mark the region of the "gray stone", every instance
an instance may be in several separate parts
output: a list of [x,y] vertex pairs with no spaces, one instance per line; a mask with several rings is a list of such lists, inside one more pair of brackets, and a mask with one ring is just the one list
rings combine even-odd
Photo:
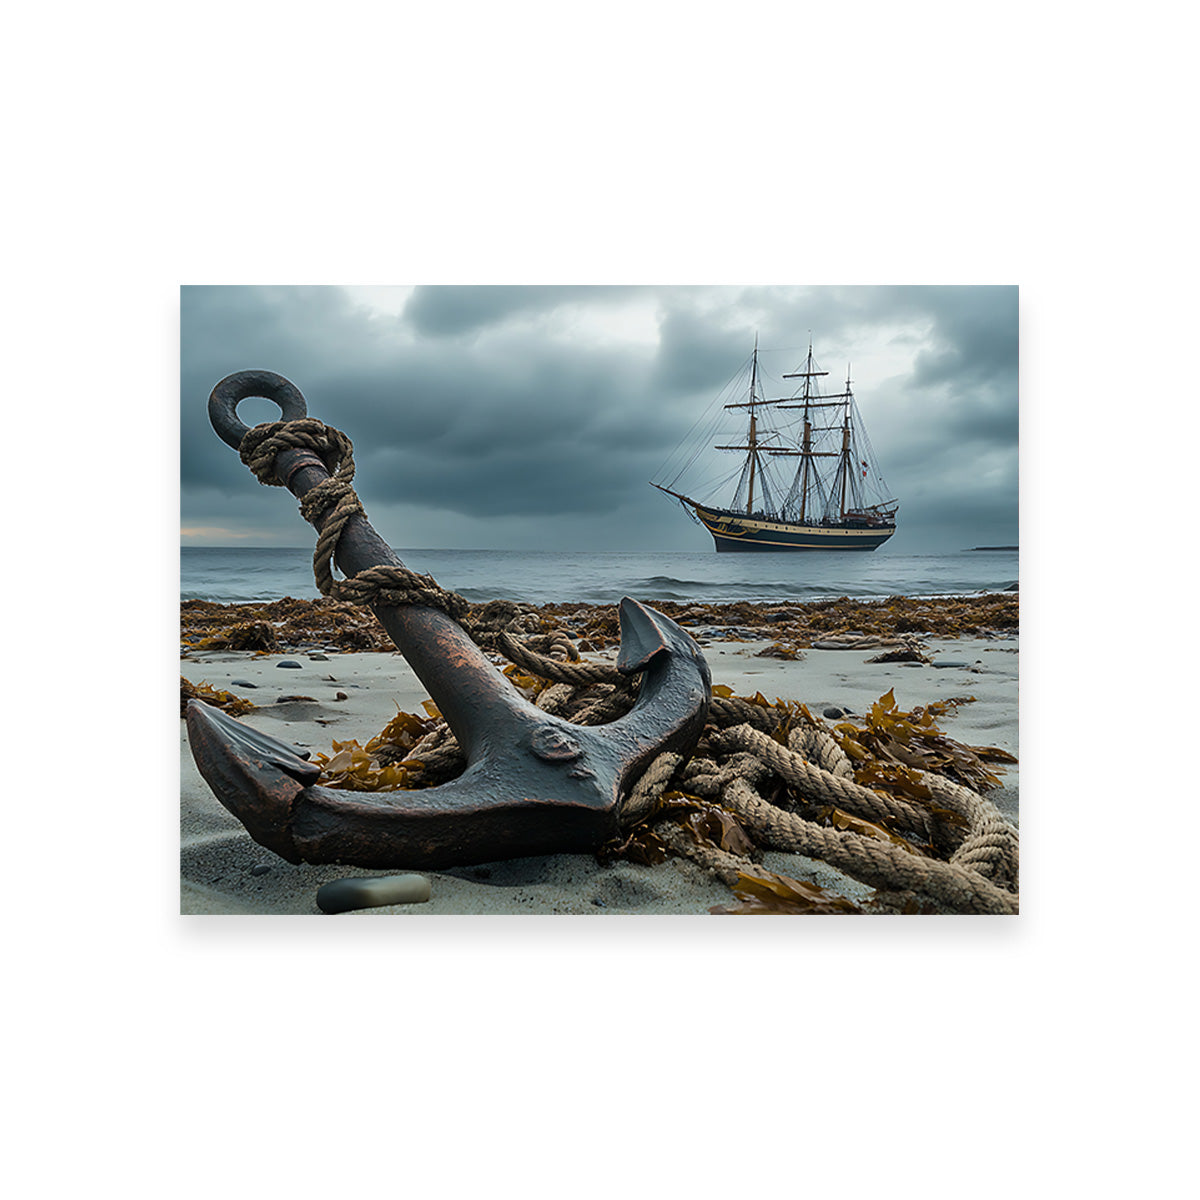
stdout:
[[277,668],[294,669],[302,669],[302,664],[293,660],[283,660],[276,664]]
[[422,875],[408,874],[391,876],[344,878],[324,885],[317,891],[316,902],[320,911],[331,914],[366,908],[405,903],[426,903],[431,897],[431,882]]
[[231,687],[256,688],[257,685],[249,681],[241,679],[233,679],[230,684]]

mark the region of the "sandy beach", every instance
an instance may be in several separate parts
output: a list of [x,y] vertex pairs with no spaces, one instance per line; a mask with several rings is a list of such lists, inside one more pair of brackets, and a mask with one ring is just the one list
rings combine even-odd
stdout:
[[[976,699],[950,710],[938,720],[946,735],[969,746],[992,746],[1018,756],[1018,638],[1014,631],[974,636],[920,639],[929,663],[869,663],[879,649],[805,649],[796,661],[760,656],[772,641],[699,638],[715,685],[727,685],[737,695],[802,701],[815,715],[835,706],[859,718],[890,689],[902,710],[969,695]],[[180,667],[187,680],[249,699],[257,706],[239,718],[247,725],[316,754],[332,754],[332,740],[367,742],[400,711],[419,713],[428,693],[399,653],[337,651],[190,650]],[[730,888],[695,863],[678,857],[652,867],[621,860],[602,865],[592,854],[560,854],[420,873],[432,884],[428,902],[371,908],[344,915],[707,915],[712,907],[735,903]],[[315,899],[319,887],[336,879],[396,873],[339,865],[294,865],[255,843],[237,820],[222,807],[196,769],[181,720],[181,913],[320,915]],[[793,853],[766,851],[763,867],[858,901],[870,896],[872,889],[824,864]],[[1000,774],[1004,785],[987,796],[1013,825],[1018,825],[1018,766],[1006,765]],[[615,662],[615,646],[583,655],[594,661]]]

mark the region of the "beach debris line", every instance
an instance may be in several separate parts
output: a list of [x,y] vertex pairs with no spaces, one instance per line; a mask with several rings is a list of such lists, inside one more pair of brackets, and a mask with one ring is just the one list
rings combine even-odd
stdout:
[[[901,653],[917,644],[918,638],[994,637],[1019,630],[1019,596],[1014,593],[990,593],[976,597],[892,597],[882,600],[836,599],[779,603],[738,602],[709,605],[655,598],[654,607],[702,640],[733,641],[740,630],[797,650],[811,649],[818,640],[840,649],[877,649],[882,653]],[[197,600],[181,601],[181,646],[185,655],[199,651],[234,649],[232,631],[241,625],[271,624],[278,649],[299,653],[317,646],[325,650],[395,652],[396,646],[371,611],[345,601],[286,599],[259,604],[226,604]],[[581,653],[603,650],[620,642],[616,605],[495,601],[470,606],[463,624],[484,634],[495,627],[499,614],[520,618],[519,634],[549,634],[553,629],[567,633]]]

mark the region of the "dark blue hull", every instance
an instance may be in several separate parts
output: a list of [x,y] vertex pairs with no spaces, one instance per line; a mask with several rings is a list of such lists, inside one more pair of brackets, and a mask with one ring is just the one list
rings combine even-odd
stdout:
[[822,550],[845,550],[868,551],[876,549],[895,534],[895,525],[857,525],[833,526],[801,525],[747,516],[726,511],[706,509],[696,505],[696,515],[712,535],[718,552]]

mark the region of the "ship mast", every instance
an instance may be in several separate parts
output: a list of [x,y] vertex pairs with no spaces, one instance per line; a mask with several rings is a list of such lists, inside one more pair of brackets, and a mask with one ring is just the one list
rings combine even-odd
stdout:
[[748,439],[750,450],[750,471],[746,513],[751,514],[753,508],[755,474],[758,461],[757,442],[757,418],[753,406],[756,396],[757,370],[757,335],[756,333],[752,362],[752,371],[750,389],[750,423]]
[[[725,409],[749,408],[749,426],[746,445],[717,445],[715,449],[746,451],[749,471],[749,483],[745,514],[752,515],[756,477],[760,470],[759,456],[763,449],[763,444],[758,437],[757,408],[777,402],[757,397],[757,339],[756,335],[753,356],[749,399],[745,402],[725,405]],[[768,437],[767,452],[773,455],[796,455],[797,451],[771,448]],[[764,496],[767,491],[764,478]]]
[[[841,520],[844,521],[846,516],[846,492],[847,484],[850,474],[850,439],[851,435],[850,424],[850,406],[847,401],[844,414],[843,427],[842,453],[840,467],[842,472],[840,505],[841,511]],[[848,364],[845,396],[849,397],[851,383]]]
[[[813,391],[813,378],[829,375],[827,371],[814,370],[811,337],[804,371],[783,375],[784,379],[804,378],[803,395],[795,398],[801,403],[780,404],[780,408],[803,408],[803,432],[800,452],[802,459],[800,478],[801,483],[799,521],[804,523],[807,513],[807,501],[810,484],[810,461],[816,457],[840,457],[835,451],[819,452],[812,450],[812,436],[813,428],[810,413],[813,408],[836,407],[842,402],[843,396],[827,396]],[[844,434],[843,457],[848,454],[848,424]],[[844,492],[843,488],[842,510],[844,514]]]

